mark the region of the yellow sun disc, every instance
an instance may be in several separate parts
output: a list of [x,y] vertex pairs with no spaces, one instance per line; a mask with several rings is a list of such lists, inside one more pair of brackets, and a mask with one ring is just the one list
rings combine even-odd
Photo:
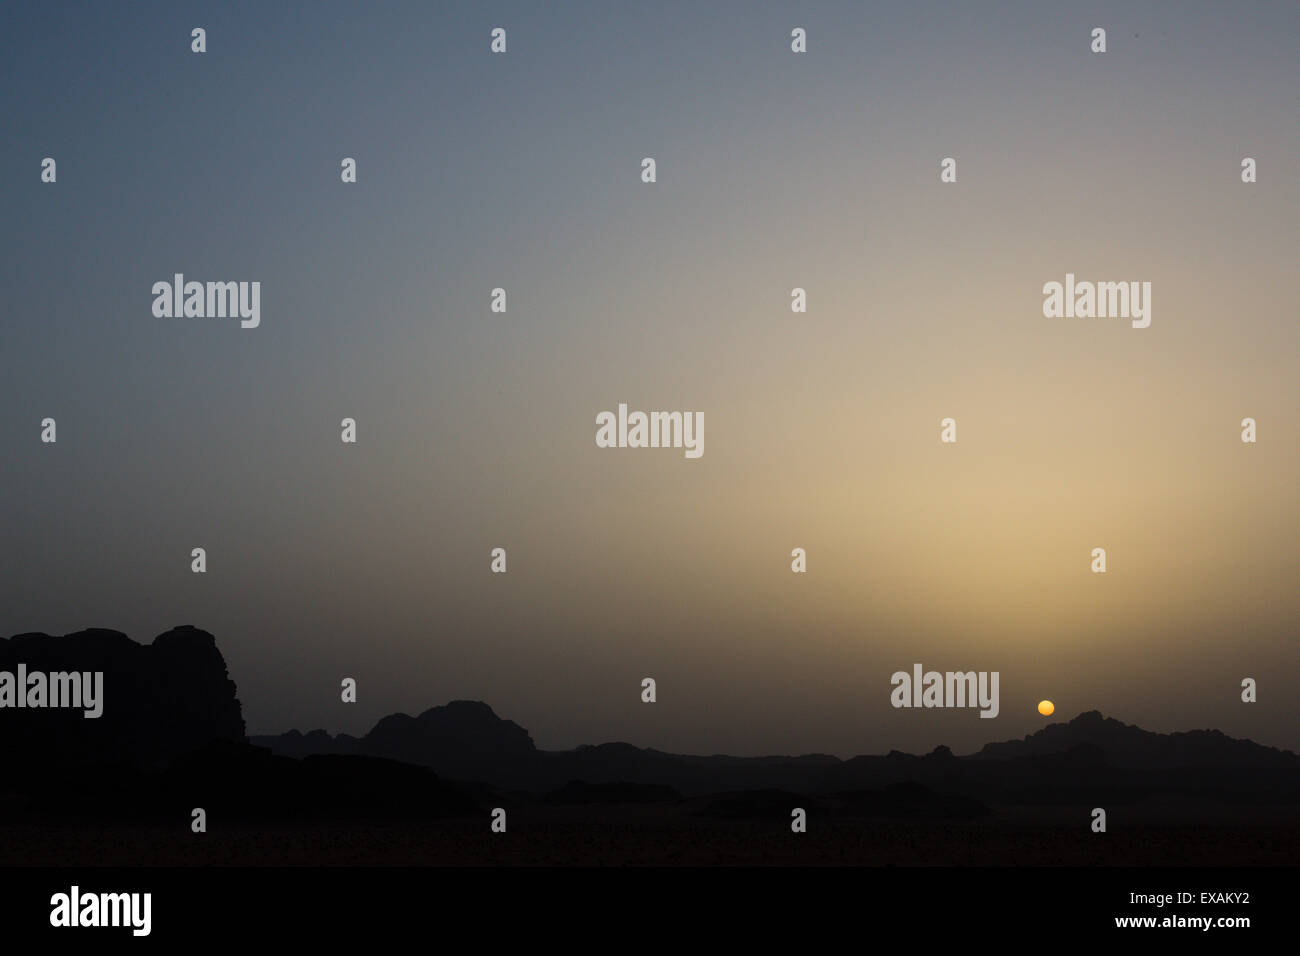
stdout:
[[1038,705],[1038,710],[1041,715],[1046,716],[1051,716],[1054,712],[1054,704],[1049,700],[1041,700]]

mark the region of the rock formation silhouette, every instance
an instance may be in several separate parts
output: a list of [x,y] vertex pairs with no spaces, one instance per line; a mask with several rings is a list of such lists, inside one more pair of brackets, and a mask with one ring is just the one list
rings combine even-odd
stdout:
[[60,636],[26,632],[0,642],[0,670],[14,672],[23,663],[28,672],[103,672],[103,711],[100,717],[86,720],[81,709],[6,708],[0,716],[0,760],[31,768],[121,762],[140,767],[156,765],[217,740],[243,742],[246,731],[234,685],[212,634],[186,625],[157,636],[151,644],[139,644],[117,630],[91,629]]

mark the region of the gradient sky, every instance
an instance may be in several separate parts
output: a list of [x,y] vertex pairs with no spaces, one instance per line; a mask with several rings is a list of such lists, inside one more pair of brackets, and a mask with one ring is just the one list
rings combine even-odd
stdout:
[[[361,734],[383,714],[481,698],[553,749],[612,740],[696,753],[966,751],[1041,728],[1035,702],[1050,697],[1065,719],[1090,708],[1159,732],[1207,727],[1300,749],[1296,643],[1300,635],[1300,351],[1295,276],[1300,227],[1300,5],[1281,4],[243,3],[7,4],[0,13],[0,280],[2,287],[0,634],[114,627],[141,641],[186,622],[215,633],[254,734],[318,727]],[[933,669],[1001,671],[1001,716],[889,707],[889,675],[918,661]],[[596,448],[594,416],[618,406],[704,412],[705,455]],[[1151,281],[1153,323],[1042,317],[1042,285],[1069,272],[1082,279]],[[260,280],[262,322],[153,318],[151,286],[178,271],[194,280]],[[506,56],[487,51],[492,27],[510,31]],[[808,29],[809,53],[788,52],[792,27]],[[938,162],[955,156],[959,182],[940,185]],[[1092,27],[1108,28],[1108,53],[1088,52]],[[359,444],[339,442],[342,417],[358,419]],[[1242,677],[1259,679],[1259,703],[1240,703]],[[1108,574],[1089,573],[1092,547],[1108,549]],[[359,183],[340,183],[341,157],[357,158]],[[1240,183],[1241,157],[1257,158],[1259,183]],[[938,442],[943,417],[958,419],[958,444]],[[508,548],[508,574],[488,573],[495,546]],[[339,702],[341,677],[358,679],[358,703]],[[508,314],[488,312],[494,286],[508,289]],[[640,703],[642,677],[658,679],[659,703]],[[657,158],[659,182],[640,183],[641,157]],[[809,313],[790,313],[793,286],[808,289]],[[208,53],[189,52],[192,27],[208,29]],[[57,418],[58,444],[38,441],[43,417]],[[809,550],[808,574],[790,573],[794,546]],[[190,573],[194,546],[208,549],[209,573]],[[44,156],[58,160],[58,184],[39,182]],[[1244,416],[1258,420],[1258,444],[1239,441]]]

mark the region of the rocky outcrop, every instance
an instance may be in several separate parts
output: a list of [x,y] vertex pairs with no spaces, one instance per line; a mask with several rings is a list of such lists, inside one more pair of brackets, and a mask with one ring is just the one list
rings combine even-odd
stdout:
[[218,740],[243,742],[245,727],[235,687],[211,633],[183,625],[158,636],[151,644],[139,644],[117,630],[91,629],[60,636],[31,632],[0,640],[0,673],[12,674],[10,687],[15,687],[21,664],[25,674],[103,674],[99,717],[87,718],[81,707],[0,707],[0,761],[33,773],[45,768],[119,763],[142,767],[154,766]]

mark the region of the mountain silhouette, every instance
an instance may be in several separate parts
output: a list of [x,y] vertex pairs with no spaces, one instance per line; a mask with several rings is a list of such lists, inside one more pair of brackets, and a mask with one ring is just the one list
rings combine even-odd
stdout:
[[[441,777],[542,794],[559,791],[573,780],[595,785],[619,783],[668,788],[684,795],[765,790],[824,793],[879,788],[902,782],[941,785],[1004,800],[1045,794],[1086,778],[1142,780],[1157,772],[1173,772],[1184,780],[1213,772],[1251,770],[1279,773],[1284,788],[1300,766],[1296,754],[1204,729],[1162,735],[1089,711],[1016,740],[989,743],[974,755],[959,757],[942,745],[923,757],[898,752],[843,760],[826,754],[756,757],[678,755],[615,741],[558,752],[539,750],[526,730],[480,701],[455,700],[411,716],[399,712],[382,718],[361,738],[318,730],[248,738],[247,742],[289,758],[337,756],[377,758],[428,768]],[[246,740],[236,689],[212,635],[191,626],[173,628],[145,646],[114,630],[90,629],[59,637],[30,633],[0,641],[0,669],[13,670],[21,661],[30,671],[103,671],[103,715],[89,720],[77,709],[6,709],[0,728],[0,756],[37,768],[117,763],[141,769],[161,766],[218,741],[243,744]],[[1217,792],[1232,789],[1231,777],[1218,776]]]
[[1297,758],[1293,753],[1229,737],[1216,730],[1197,730],[1167,734],[1154,733],[1104,716],[1099,711],[1089,711],[1079,715],[1069,722],[1052,724],[1020,740],[986,744],[976,757],[1006,759],[1057,753],[1081,746],[1094,746],[1111,766],[1144,769],[1168,769],[1182,767],[1233,769],[1256,767],[1295,767]]
[[736,791],[784,790],[808,792],[849,791],[906,782],[949,785],[1000,799],[1054,798],[1084,781],[1131,780],[1161,771],[1182,771],[1224,790],[1220,771],[1250,769],[1294,776],[1300,769],[1300,756],[1212,731],[1158,734],[1105,717],[1091,710],[1066,723],[1055,723],[1021,740],[988,744],[976,754],[959,757],[943,745],[923,757],[894,751],[882,756],[860,756],[844,760],[824,754],[760,757],[678,755],[621,743],[582,746],[568,751],[542,751],[520,725],[501,718],[484,702],[452,701],[413,718],[403,714],[382,718],[365,737],[332,737],[323,731],[249,738],[281,755],[302,756],[308,753],[354,753],[382,756],[427,766],[452,779],[471,779],[537,793],[553,791],[576,779],[590,784],[629,783],[668,787],[687,795]]
[[486,703],[458,699],[440,707],[430,708],[414,718],[404,714],[395,714],[382,718],[360,742],[359,752],[432,767],[444,775],[468,779],[489,779],[495,769],[531,759],[537,754],[533,740],[523,728],[511,721],[499,718]]
[[[164,858],[178,865],[243,861],[304,863],[546,862],[577,863],[936,863],[1039,862],[1289,861],[1300,848],[1293,807],[1300,801],[1300,756],[1206,729],[1161,735],[1090,712],[962,757],[943,745],[922,756],[898,751],[843,759],[825,754],[751,757],[675,754],[616,741],[555,752],[538,749],[527,730],[480,701],[456,700],[412,715],[389,714],[361,737],[316,730],[247,738],[236,690],[212,634],[179,626],[144,646],[112,630],[87,630],[59,637],[27,633],[0,642],[0,670],[104,672],[102,717],[87,720],[79,710],[5,708],[0,714],[0,758],[23,771],[0,779],[0,859],[42,865]],[[1127,835],[1121,841],[1093,840],[1088,825],[1093,807],[1104,807]],[[486,822],[493,808],[508,808],[514,840],[493,839]],[[214,830],[195,840],[189,817],[196,806],[208,813]],[[789,840],[792,807],[808,813],[808,837]]]

